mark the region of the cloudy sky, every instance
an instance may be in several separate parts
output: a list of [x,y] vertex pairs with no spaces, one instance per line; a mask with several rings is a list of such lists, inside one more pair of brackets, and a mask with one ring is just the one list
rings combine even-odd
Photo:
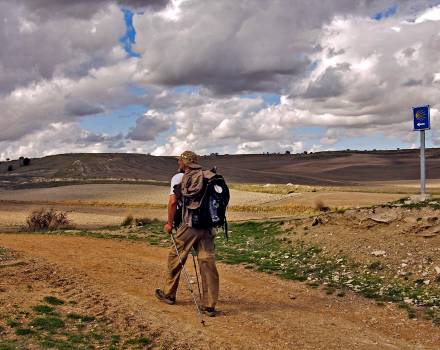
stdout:
[[14,0],[0,0],[0,159],[24,156],[31,157],[70,152],[129,152],[173,155],[189,148],[205,155],[213,152],[226,153],[293,152],[346,149],[386,149],[418,146],[418,134],[412,131],[412,106],[430,104],[433,129],[427,133],[428,147],[440,147],[440,0],[242,0]]

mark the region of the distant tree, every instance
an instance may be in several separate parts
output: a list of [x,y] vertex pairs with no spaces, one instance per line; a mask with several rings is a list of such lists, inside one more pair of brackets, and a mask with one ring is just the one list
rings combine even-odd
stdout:
[[20,159],[18,160],[24,160],[24,157],[22,156],[18,158]]
[[400,148],[397,148],[397,151],[400,151]]
[[23,166],[29,166],[31,162],[31,159],[27,158],[24,158],[23,161]]
[[304,154],[307,155],[309,153],[306,151],[304,151]]
[[286,150],[285,153],[286,155],[290,155],[292,153],[288,150]]
[[10,161],[10,158],[6,158],[6,161]]
[[9,165],[7,169],[8,172],[10,172],[14,170],[12,165]]

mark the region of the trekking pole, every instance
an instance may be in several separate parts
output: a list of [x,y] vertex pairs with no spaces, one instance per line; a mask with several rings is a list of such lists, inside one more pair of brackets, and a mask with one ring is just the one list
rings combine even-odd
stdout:
[[184,277],[186,281],[188,290],[189,290],[195,304],[198,315],[200,319],[200,323],[204,326],[205,325],[205,321],[203,320],[203,316],[199,305],[194,294],[194,292],[191,286],[191,285],[188,274],[186,272],[184,265],[182,261],[173,235],[171,231],[170,235],[180,263]]
[[194,252],[195,251],[193,247],[193,252],[191,254],[193,258],[193,262],[196,276],[197,283],[199,295],[199,300],[201,300],[201,291],[199,281],[197,268],[196,263]]

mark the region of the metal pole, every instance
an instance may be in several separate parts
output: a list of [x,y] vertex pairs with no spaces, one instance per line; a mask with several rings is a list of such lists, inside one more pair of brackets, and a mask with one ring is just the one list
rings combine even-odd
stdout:
[[193,299],[194,304],[195,304],[198,315],[200,319],[201,324],[205,327],[205,322],[203,319],[203,317],[201,309],[197,301],[193,290],[191,286],[190,280],[188,274],[187,274],[182,260],[179,253],[176,242],[172,233],[172,231],[170,234],[172,241],[174,247],[182,269],[181,272],[184,276],[185,282],[186,280],[187,287]]
[[425,174],[425,130],[421,130],[420,133],[420,178],[421,194],[422,200],[425,200],[426,189]]
[[197,268],[197,264],[196,263],[194,254],[192,253],[194,267],[196,276],[198,289],[199,295],[199,300],[201,300],[202,299],[200,286],[199,281]]

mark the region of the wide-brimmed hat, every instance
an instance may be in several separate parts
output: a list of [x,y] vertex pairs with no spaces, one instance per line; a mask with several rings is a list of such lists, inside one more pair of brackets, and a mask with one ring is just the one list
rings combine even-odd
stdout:
[[186,151],[182,153],[178,158],[179,159],[183,160],[183,161],[186,165],[191,164],[198,164],[199,156],[195,153],[191,151]]

